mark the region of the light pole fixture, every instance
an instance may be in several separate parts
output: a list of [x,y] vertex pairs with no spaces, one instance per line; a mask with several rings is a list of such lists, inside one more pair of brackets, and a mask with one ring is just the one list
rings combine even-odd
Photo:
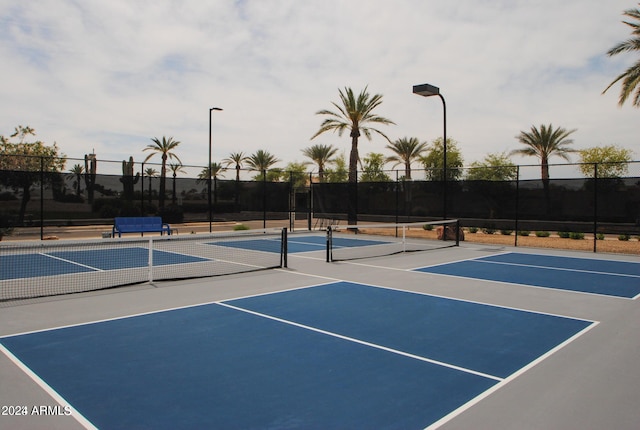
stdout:
[[443,106],[443,164],[443,218],[447,219],[447,136],[446,132],[447,128],[446,123],[446,103],[444,98],[440,92],[439,88],[429,84],[413,85],[413,93],[424,97],[439,96],[442,102]]
[[209,109],[209,140],[208,163],[207,167],[208,177],[207,184],[208,182],[208,209],[209,231],[211,234],[212,230],[212,223],[213,219],[212,214],[212,202],[211,198],[212,190],[212,130],[212,111],[221,111],[224,110],[218,107],[213,107]]

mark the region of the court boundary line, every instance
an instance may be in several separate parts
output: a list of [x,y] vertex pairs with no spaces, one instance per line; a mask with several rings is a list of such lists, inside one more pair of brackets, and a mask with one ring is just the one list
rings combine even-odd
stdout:
[[[470,280],[505,285],[542,289],[551,291],[575,294],[581,294],[590,296],[594,296],[602,298],[607,298],[627,300],[634,300],[640,296],[640,293],[634,297],[629,297],[607,294],[582,291],[534,285],[515,282],[503,281],[469,277],[460,275],[443,274],[439,273],[425,272],[420,271],[419,268],[411,270],[411,271],[425,275],[430,275]],[[428,266],[424,268],[430,267]]]
[[32,370],[3,345],[0,342],[0,351],[14,364],[21,370],[61,407],[68,407],[71,411],[71,417],[88,430],[99,430],[96,426],[76,409],[76,408],[54,389],[41,378]]
[[504,378],[455,365],[424,357],[398,350],[347,336],[342,335],[292,321],[269,315],[221,302],[217,302],[217,304],[234,310],[293,326],[318,333],[377,349],[413,359],[448,368],[470,374],[497,381],[502,382]]
[[[635,278],[640,278],[640,275],[627,274],[623,274],[612,272],[604,272],[587,270],[579,269],[575,269],[551,266],[543,266],[531,264],[514,263],[508,262],[493,261],[489,261],[477,259],[469,260],[470,261],[474,261],[478,263],[495,264],[513,266],[524,267],[528,267],[537,269],[554,270],[572,272],[584,273],[597,275],[614,276],[626,277]],[[593,260],[596,261],[607,261],[605,260]],[[571,257],[564,257],[567,258],[573,258]]]
[[434,430],[445,424],[491,395],[517,378],[550,357],[600,324],[598,321],[593,321],[591,324],[539,357],[516,371],[497,384],[489,388],[464,404],[454,410],[437,421],[428,426],[423,430]]

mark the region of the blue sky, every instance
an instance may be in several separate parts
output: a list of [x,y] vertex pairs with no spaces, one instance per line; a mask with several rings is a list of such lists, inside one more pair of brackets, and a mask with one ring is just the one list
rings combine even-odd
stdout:
[[[280,167],[291,161],[305,161],[300,150],[315,143],[333,144],[349,155],[349,137],[327,134],[310,141],[323,119],[314,113],[338,101],[338,89],[348,86],[358,92],[368,85],[370,92],[384,94],[383,103],[377,112],[398,124],[380,128],[393,140],[407,136],[429,142],[442,135],[442,105],[438,99],[413,96],[412,85],[426,83],[439,86],[447,104],[448,135],[458,141],[466,165],[491,153],[509,151],[519,146],[514,136],[533,125],[550,124],[576,130],[573,136],[577,149],[615,143],[631,150],[640,159],[638,108],[617,105],[619,85],[602,95],[605,87],[637,58],[630,56],[606,57],[606,50],[630,36],[629,28],[621,23],[623,10],[639,6],[629,0],[455,0],[371,0],[364,2],[340,0],[140,1],[0,0],[0,83],[3,102],[0,106],[0,134],[9,135],[17,124],[33,126],[39,139],[49,144],[55,141],[68,156],[81,158],[94,148],[100,159],[142,161],[147,154],[141,151],[154,137],[171,136],[182,142],[177,153],[184,164],[206,166],[210,106],[224,108],[213,116],[213,159],[218,162],[234,151],[252,152],[265,148],[282,160]],[[383,139],[376,136],[371,142],[361,139],[360,154],[375,152],[387,153]],[[533,164],[536,160],[514,158],[515,162]]]

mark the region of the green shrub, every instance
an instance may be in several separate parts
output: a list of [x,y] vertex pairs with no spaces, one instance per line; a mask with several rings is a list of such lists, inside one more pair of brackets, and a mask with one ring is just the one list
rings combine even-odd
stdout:
[[479,229],[476,227],[469,227],[468,230],[469,233],[473,234],[477,233]]
[[496,232],[496,229],[489,227],[483,228],[483,233],[492,235],[493,234]]
[[423,224],[423,229],[427,231],[432,231],[434,227],[432,224],[425,224],[424,226]]
[[572,239],[576,240],[580,240],[584,239],[585,236],[584,233],[578,232],[573,232],[569,233],[569,238]]
[[526,230],[521,230],[523,231],[518,231],[517,235],[518,234],[520,236],[525,236],[525,237],[529,236],[531,232]]
[[558,232],[558,236],[561,238],[569,238],[571,234],[572,233],[568,232],[562,231],[563,232]]
[[628,234],[622,234],[618,236],[618,240],[623,241],[629,241],[630,239],[630,235]]
[[603,233],[599,233],[596,235],[596,239],[599,240],[603,240],[605,239],[605,235]]
[[507,235],[507,236],[512,234],[513,231],[511,230],[505,229],[501,229],[500,232],[503,235]]
[[234,224],[233,230],[236,231],[244,230],[248,230],[251,229],[247,226],[243,224],[236,224],[235,226]]
[[550,236],[550,233],[547,231],[536,231],[535,233],[536,237],[538,237],[545,238]]

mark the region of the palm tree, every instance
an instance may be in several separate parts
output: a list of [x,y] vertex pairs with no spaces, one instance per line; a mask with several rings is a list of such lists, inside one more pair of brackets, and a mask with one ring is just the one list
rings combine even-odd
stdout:
[[518,141],[527,147],[514,150],[508,155],[515,155],[534,156],[539,158],[541,162],[541,175],[545,189],[548,187],[549,175],[549,170],[548,161],[551,156],[558,156],[569,162],[569,153],[576,151],[568,147],[574,141],[567,137],[577,130],[576,129],[570,130],[560,127],[555,130],[551,123],[549,126],[541,125],[539,129],[532,125],[530,132],[521,131],[517,137]]
[[394,167],[400,164],[404,164],[405,168],[405,179],[411,179],[411,163],[414,161],[419,159],[422,154],[427,148],[427,142],[420,142],[417,138],[413,137],[412,138],[404,137],[404,138],[397,140],[386,146],[386,148],[390,150],[395,154],[386,158],[385,162],[395,162]]
[[[633,105],[640,108],[640,61],[637,61],[624,72],[617,77],[603,92],[603,94],[610,88],[619,81],[622,80],[622,86],[619,98],[619,105],[622,106],[627,99],[635,90],[635,94],[633,98]],[[625,52],[640,51],[640,9],[629,9],[624,11],[624,15],[630,18],[634,19],[639,22],[632,22],[622,21],[632,28],[632,37],[616,45],[607,52],[609,57]]]
[[211,178],[214,179],[226,169],[222,165],[216,162],[212,162],[209,168],[205,167],[198,175],[197,182],[207,182],[209,178],[208,177],[210,171],[211,173]]
[[252,169],[257,170],[264,174],[269,168],[280,161],[275,156],[264,150],[259,150],[247,158],[247,163]]
[[161,141],[157,138],[150,139],[155,143],[146,146],[142,151],[153,151],[145,158],[144,163],[156,154],[161,154],[162,162],[160,176],[159,199],[159,208],[161,211],[164,207],[165,188],[166,170],[167,159],[174,159],[181,163],[180,159],[172,152],[180,143],[179,141],[175,141],[172,136],[167,139],[164,135]]
[[153,202],[152,201],[152,183],[151,178],[156,177],[157,177],[158,173],[154,168],[146,168],[144,171],[144,175],[145,175],[150,178],[149,179],[149,188],[148,195],[149,203]]
[[84,172],[84,168],[81,164],[76,164],[70,169],[70,173],[74,174],[76,179],[73,185],[76,187],[76,195],[80,196],[81,190],[81,179]]
[[362,133],[366,136],[368,140],[371,140],[371,131],[383,136],[387,141],[391,141],[382,131],[366,126],[369,124],[380,124],[389,125],[395,123],[388,119],[374,114],[373,112],[382,102],[382,95],[378,94],[371,96],[367,91],[367,86],[356,98],[352,89],[347,87],[343,91],[339,89],[339,94],[342,104],[332,103],[338,111],[337,113],[327,110],[320,110],[315,114],[329,116],[321,124],[321,126],[317,133],[312,136],[312,139],[327,131],[337,131],[340,137],[346,129],[350,129],[351,147],[349,166],[349,182],[353,183],[357,182],[357,167],[359,159],[358,148],[358,140]]
[[318,177],[320,182],[324,182],[324,172],[325,166],[329,163],[333,162],[333,157],[336,153],[339,150],[331,145],[316,144],[302,150],[303,154],[314,162],[318,167]]
[[240,171],[242,167],[242,163],[248,161],[248,157],[242,152],[232,152],[228,158],[221,160],[228,165],[235,164],[236,176],[236,182],[240,182]]
[[170,163],[169,166],[170,171],[171,169],[172,175],[172,204],[175,205],[176,203],[177,196],[176,195],[176,178],[178,173],[186,173],[186,172],[183,168],[183,167],[182,163]]

